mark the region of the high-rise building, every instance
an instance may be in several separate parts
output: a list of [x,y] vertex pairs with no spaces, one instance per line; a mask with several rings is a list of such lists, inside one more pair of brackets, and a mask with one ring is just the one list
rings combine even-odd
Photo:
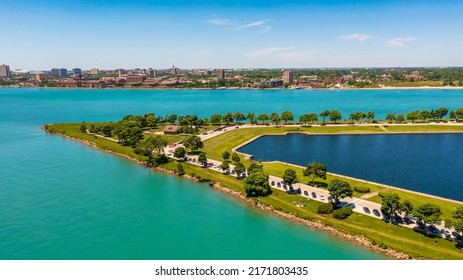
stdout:
[[156,75],[156,70],[155,70],[151,68],[150,67],[147,71],[147,76],[151,77],[155,77]]
[[52,70],[51,68],[51,75],[55,76],[59,76],[59,70],[61,70],[57,68],[53,68]]
[[9,65],[2,64],[1,66],[0,64],[0,77],[7,78],[11,76],[11,72],[10,71]]
[[97,68],[93,68],[90,70],[90,74],[93,75],[98,75],[99,73],[99,69]]
[[63,76],[61,77],[67,76],[68,72],[67,74],[68,71],[66,70],[68,69],[63,68],[59,69],[58,74],[58,76]]
[[81,73],[81,69],[79,68],[73,68],[72,71],[73,75],[80,75]]
[[172,76],[173,75],[177,75],[177,68],[174,66],[172,66],[171,71]]
[[222,69],[218,69],[217,72],[217,79],[221,80],[225,79],[225,71]]
[[283,72],[283,83],[285,84],[289,84],[293,83],[293,71],[291,70],[287,70]]

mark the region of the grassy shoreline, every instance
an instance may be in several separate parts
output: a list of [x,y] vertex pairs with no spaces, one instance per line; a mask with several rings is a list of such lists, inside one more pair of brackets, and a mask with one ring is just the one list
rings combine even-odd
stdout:
[[[364,215],[355,213],[345,221],[336,220],[330,216],[316,215],[316,209],[320,202],[312,201],[301,207],[296,207],[292,202],[299,198],[276,189],[271,196],[260,199],[259,204],[263,210],[330,233],[341,238],[375,251],[381,252],[395,258],[434,259],[463,259],[463,251],[456,249],[454,243],[444,239],[430,238],[406,228],[401,228]],[[121,146],[117,143],[80,132],[79,128],[80,124],[59,124],[46,126],[49,131],[53,127],[57,133],[74,140],[85,143],[95,148],[128,158],[142,164],[145,159],[133,153],[133,149]],[[245,201],[243,184],[241,180],[192,165],[184,164],[186,174],[197,180],[208,181],[221,191],[228,190],[235,196]],[[262,130],[253,128],[254,132],[250,133],[244,129],[236,129],[205,141],[205,146],[204,150],[209,158],[220,159],[224,146],[229,150],[238,144],[255,137],[254,133],[258,133]],[[339,133],[349,132],[358,133],[385,132],[379,128],[374,127],[334,127],[304,128],[310,132]],[[264,163],[264,170],[270,174],[278,176],[288,166],[276,163]],[[160,171],[172,174],[176,173],[176,161],[171,161],[163,167]],[[292,127],[282,128],[270,128],[264,129],[274,132],[301,130]],[[220,137],[225,137],[226,141],[216,141]],[[302,170],[298,170],[298,175],[302,175]],[[453,208],[450,204],[447,209]],[[248,160],[244,164],[249,165]],[[433,132],[438,130],[434,127]],[[463,132],[463,127],[459,128]]]

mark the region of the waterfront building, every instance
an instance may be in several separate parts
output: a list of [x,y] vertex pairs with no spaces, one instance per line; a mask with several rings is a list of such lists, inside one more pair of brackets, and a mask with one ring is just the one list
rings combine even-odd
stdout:
[[283,86],[284,83],[283,80],[279,79],[277,80],[271,80],[266,82],[266,84],[267,86],[272,88],[275,87],[279,87]]
[[98,75],[99,73],[99,69],[97,68],[93,68],[90,70],[90,74],[93,75]]
[[283,72],[283,83],[286,84],[292,84],[293,82],[293,71],[291,70],[287,70]]
[[146,78],[144,75],[127,75],[126,80],[126,84],[142,84]]
[[36,80],[39,81],[45,81],[50,79],[50,75],[45,73],[37,73],[36,76]]
[[217,79],[221,80],[225,79],[225,71],[222,69],[218,69],[217,72]]
[[176,74],[177,76],[178,69],[174,66],[172,66],[171,70],[171,74],[175,76]]
[[152,78],[156,76],[156,70],[155,70],[151,68],[149,68],[146,73],[147,75],[148,76]]
[[180,130],[180,126],[178,125],[167,125],[164,130],[164,134],[179,134]]
[[81,75],[81,71],[82,72],[80,68],[73,68],[72,70],[72,74],[75,75]]
[[68,72],[67,69],[63,68],[62,68],[58,70],[58,76],[65,77],[63,76],[67,76]]
[[52,69],[51,70],[51,75],[55,76],[59,76],[59,69],[58,68],[54,68]]
[[0,64],[0,77],[5,78],[7,78],[11,76],[11,74],[10,70],[9,65],[2,64],[1,66]]

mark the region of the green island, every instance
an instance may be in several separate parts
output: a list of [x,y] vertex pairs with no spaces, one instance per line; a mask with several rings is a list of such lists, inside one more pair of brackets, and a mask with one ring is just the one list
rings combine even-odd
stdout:
[[[454,120],[444,118],[449,110],[440,108],[431,116],[424,117],[421,124],[414,123],[421,118],[418,110],[417,117],[407,116],[407,121],[389,118],[387,122],[374,120],[374,115],[368,119],[366,114],[351,118],[352,122],[339,125],[335,110],[319,114],[323,121],[318,122],[317,113],[312,121],[301,117],[297,123],[290,112],[286,111],[280,115],[256,116],[251,112],[246,116],[240,113],[213,114],[210,119],[200,119],[196,116],[178,116],[155,117],[153,113],[142,116],[128,115],[118,122],[96,123],[71,123],[49,124],[42,126],[45,131],[63,136],[90,146],[149,166],[156,170],[198,181],[207,182],[214,188],[234,196],[254,207],[326,232],[346,240],[399,259],[463,259],[460,240],[425,233],[391,222],[398,212],[412,213],[428,224],[444,222],[447,228],[453,227],[461,234],[463,225],[463,203],[356,179],[326,172],[319,173],[312,178],[309,169],[280,162],[255,162],[247,155],[236,153],[237,148],[263,135],[294,133],[322,134],[429,133],[463,133],[463,125],[458,124],[463,110],[459,109],[453,115]],[[290,185],[297,182],[313,182],[314,187],[328,190],[333,197],[332,189],[347,187],[348,191],[340,192],[336,199],[347,197],[362,198],[367,201],[380,204],[384,215],[389,214],[389,222],[343,208],[333,210],[330,203],[309,199],[302,202],[300,196],[292,192],[270,187],[268,181],[269,175],[281,178]],[[207,167],[208,160],[223,163],[219,166],[223,171],[228,170],[229,164],[235,164],[236,173],[245,174],[244,170],[248,169],[248,177],[242,179]],[[185,160],[188,155],[197,157],[201,165]],[[166,134],[173,127],[177,128],[176,133]],[[330,123],[324,120],[330,116]],[[428,123],[435,120],[441,123]],[[206,136],[202,141],[200,136]]]

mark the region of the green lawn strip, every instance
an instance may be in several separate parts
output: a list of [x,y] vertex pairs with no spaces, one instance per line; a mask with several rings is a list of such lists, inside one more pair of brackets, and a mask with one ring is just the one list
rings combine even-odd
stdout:
[[396,87],[423,87],[427,86],[432,87],[440,87],[442,86],[442,82],[440,81],[410,81],[406,82],[389,82],[381,83],[385,86]]
[[[319,220],[326,224],[353,234],[360,234],[365,236],[379,244],[404,252],[415,258],[452,259],[463,259],[463,252],[455,248],[455,243],[441,239],[432,239],[415,232],[410,229],[400,228],[376,219],[363,215],[355,213],[345,221],[333,219],[330,215],[326,217],[316,213],[316,207],[322,203],[314,201],[309,202],[306,198],[289,194],[279,190],[274,190],[273,194],[258,201],[263,204],[270,205],[277,210],[288,213],[292,213],[296,216],[304,219],[313,220]],[[109,150],[136,158],[140,156],[133,153],[133,149],[129,147],[125,147],[115,142],[80,132],[80,124],[52,125],[59,133],[65,130],[65,135],[80,139],[84,139],[94,143],[100,148]],[[231,176],[224,175],[220,173],[188,163],[183,163],[184,169],[187,174],[192,175],[199,179],[220,182],[221,185],[244,194],[244,185],[243,180],[239,180]],[[273,175],[280,176],[287,166],[282,164],[266,163],[264,166],[265,170]],[[172,160],[167,164],[162,167],[170,170],[177,171],[177,162]],[[308,182],[308,177],[302,177],[302,169],[297,169],[298,175]],[[305,207],[299,207],[296,206],[301,200],[305,200]],[[437,245],[433,241],[437,240]]]
[[390,132],[412,132],[416,133],[423,132],[463,132],[463,126],[459,125],[433,125],[429,124],[431,125],[391,125],[386,128]]

